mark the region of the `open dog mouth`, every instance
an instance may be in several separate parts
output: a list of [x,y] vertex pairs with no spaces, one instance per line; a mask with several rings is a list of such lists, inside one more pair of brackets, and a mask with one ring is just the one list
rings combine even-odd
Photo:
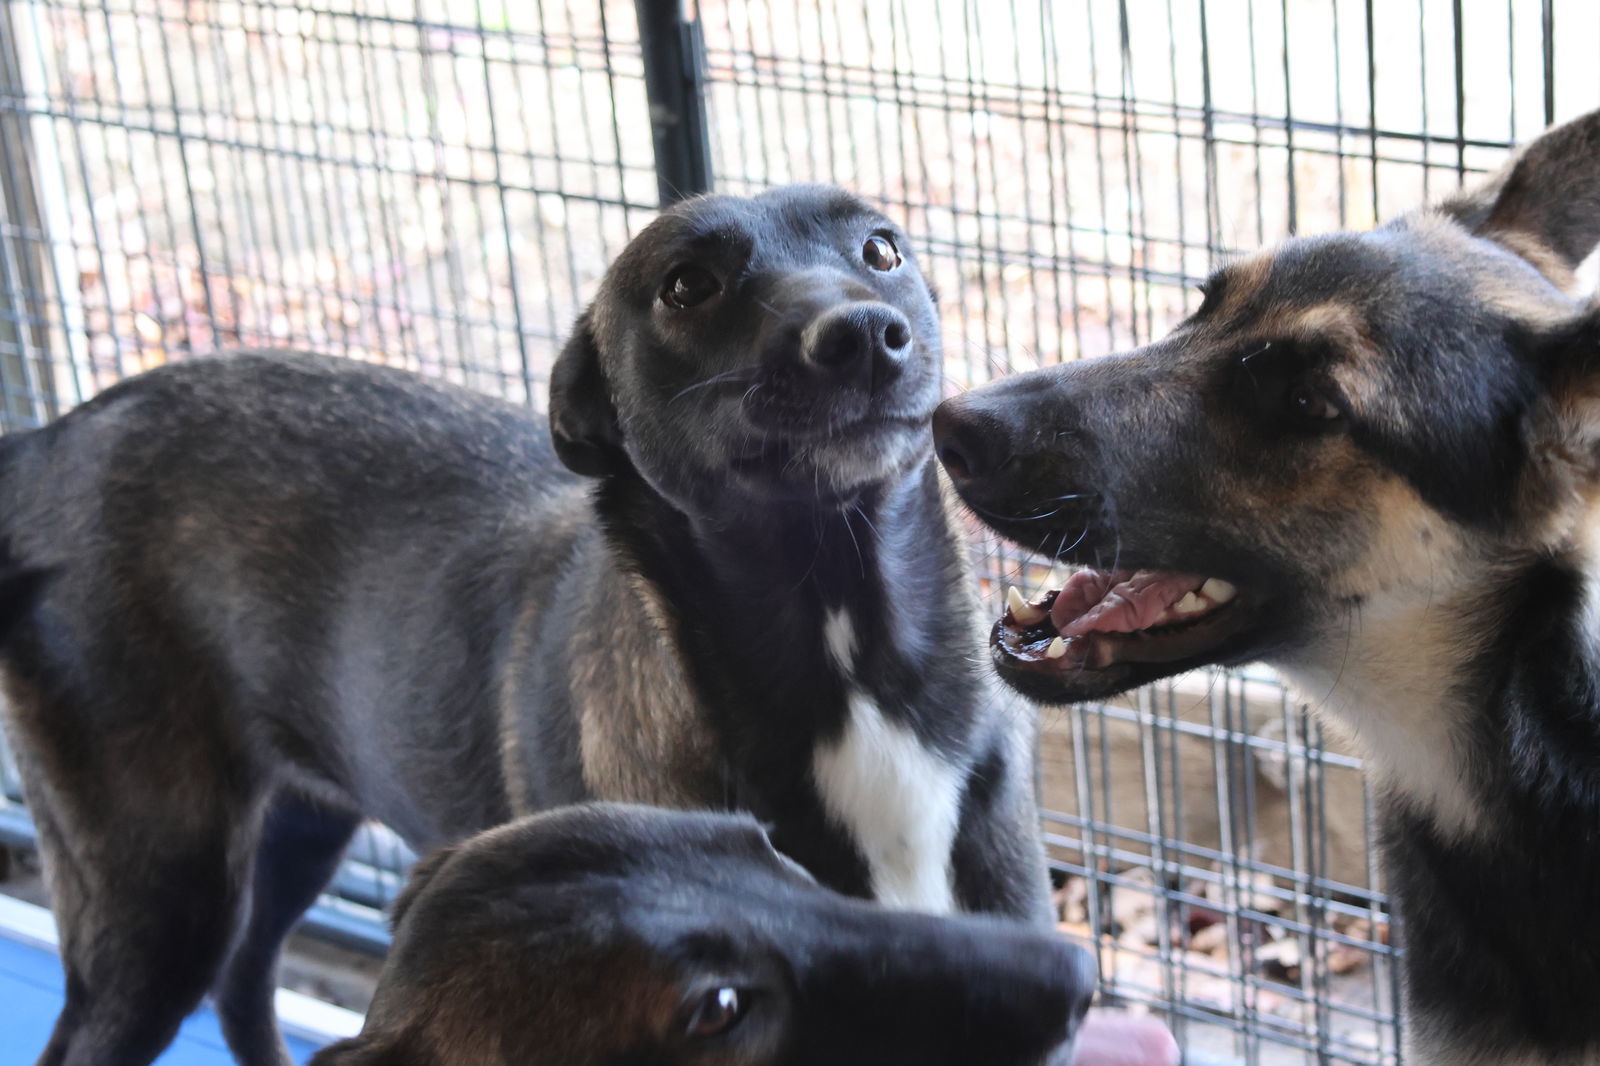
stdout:
[[1029,676],[1022,686],[1036,694],[1043,682],[1052,682],[1049,695],[1058,699],[1088,698],[1183,669],[1215,661],[1223,645],[1249,625],[1251,615],[1234,585],[1220,578],[1147,570],[1099,570],[1088,568],[1076,571],[1060,590],[1052,590],[1035,602],[1027,602],[1015,588],[1009,590],[1006,611],[996,623],[992,635],[994,659],[1003,674]]

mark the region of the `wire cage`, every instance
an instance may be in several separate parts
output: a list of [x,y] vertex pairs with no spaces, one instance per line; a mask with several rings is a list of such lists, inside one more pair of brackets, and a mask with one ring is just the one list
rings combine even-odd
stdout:
[[[242,345],[304,346],[416,369],[542,408],[544,377],[563,334],[611,258],[667,196],[707,188],[742,193],[789,181],[836,181],[879,202],[906,225],[940,294],[951,391],[1003,373],[1121,350],[1160,335],[1194,305],[1193,284],[1231,254],[1298,232],[1374,225],[1499,164],[1511,144],[1600,103],[1600,13],[1584,0],[699,0],[0,0],[0,418],[7,429],[38,425],[124,376],[175,359]],[[1399,1062],[1398,963],[1360,763],[1265,671],[1186,676],[1113,702],[1044,713],[1039,780],[1062,927],[1097,950],[1106,997],[1166,1013],[1188,1046],[1245,1062]],[[348,941],[382,945],[377,911],[397,888],[410,854],[377,826],[361,836],[312,923]],[[1049,568],[972,528],[983,591],[997,604],[1007,582],[1037,590]],[[0,839],[25,842],[28,825],[8,756],[0,751]]]

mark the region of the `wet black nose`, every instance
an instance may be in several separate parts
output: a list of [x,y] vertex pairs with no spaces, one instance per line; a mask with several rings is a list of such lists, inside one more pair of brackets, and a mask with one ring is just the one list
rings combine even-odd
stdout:
[[973,401],[969,394],[946,400],[936,410],[933,421],[935,452],[954,482],[962,486],[992,477],[1007,465],[1014,453],[1009,424],[996,413]]
[[825,311],[809,324],[802,336],[801,354],[805,361],[826,372],[876,388],[895,380],[903,369],[913,344],[911,325],[905,315],[887,304],[863,301],[845,304]]

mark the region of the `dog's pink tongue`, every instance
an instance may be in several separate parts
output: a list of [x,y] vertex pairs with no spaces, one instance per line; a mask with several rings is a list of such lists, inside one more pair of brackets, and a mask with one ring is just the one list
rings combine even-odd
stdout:
[[1198,590],[1205,580],[1202,576],[1163,573],[1152,571],[1105,571],[1085,570],[1073,573],[1051,606],[1051,618],[1062,637],[1069,638],[1093,632],[1118,633],[1134,632],[1151,626],[1187,593]]

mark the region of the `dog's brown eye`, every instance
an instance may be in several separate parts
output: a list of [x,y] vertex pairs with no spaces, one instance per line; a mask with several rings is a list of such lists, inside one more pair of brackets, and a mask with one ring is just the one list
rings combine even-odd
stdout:
[[903,260],[893,242],[883,235],[873,235],[864,244],[862,253],[864,261],[874,270],[888,272],[895,270],[902,264]]
[[688,1020],[686,1031],[689,1037],[703,1039],[720,1035],[732,1029],[743,1017],[746,1006],[745,999],[737,989],[730,987],[719,987],[708,991],[694,1004]]
[[715,276],[705,269],[695,266],[682,266],[673,270],[666,279],[660,298],[670,308],[681,310],[701,304],[721,290],[721,284]]
[[1341,410],[1324,396],[1308,385],[1299,384],[1290,388],[1286,396],[1290,412],[1298,418],[1313,421],[1326,421],[1340,418]]

